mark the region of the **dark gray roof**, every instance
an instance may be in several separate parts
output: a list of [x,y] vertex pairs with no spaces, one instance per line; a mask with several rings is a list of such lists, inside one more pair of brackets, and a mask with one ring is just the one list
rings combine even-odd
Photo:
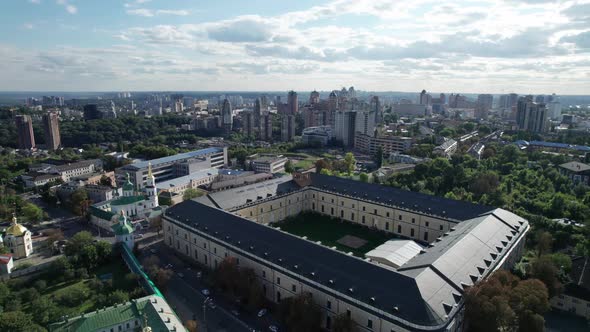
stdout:
[[230,210],[242,205],[249,203],[283,194],[300,189],[292,180],[290,175],[280,177],[244,186],[211,193],[207,197],[218,206],[225,210]]
[[[304,276],[328,288],[414,324],[431,326],[440,324],[441,320],[423,299],[414,279],[399,273],[362,260],[266,226],[248,220],[216,208],[206,206],[194,201],[185,201],[166,210],[166,216],[176,219],[180,223],[196,227],[218,241],[229,242],[242,248],[263,260],[279,265],[297,275]],[[380,315],[379,311],[374,311],[375,315]],[[394,312],[396,306],[399,310]]]
[[447,219],[453,219],[461,221],[474,218],[493,210],[493,207],[481,205],[420,193],[408,191],[388,186],[368,183],[333,176],[311,173],[312,186],[316,188],[353,196],[357,198],[368,200],[375,201],[381,204],[395,206],[407,210],[413,210],[419,213],[435,215]]

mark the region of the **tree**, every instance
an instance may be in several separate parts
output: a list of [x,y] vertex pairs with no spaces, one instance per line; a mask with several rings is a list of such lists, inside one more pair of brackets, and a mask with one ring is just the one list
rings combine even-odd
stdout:
[[27,221],[34,222],[38,222],[43,220],[43,215],[44,217],[43,211],[42,209],[35,205],[30,203],[28,203],[22,208],[22,212],[24,217]]
[[34,321],[42,325],[46,325],[57,320],[60,315],[60,310],[58,306],[50,299],[46,297],[39,297],[31,302],[30,311],[32,313]]
[[11,311],[9,312],[4,312],[0,314],[0,331],[13,331],[18,332],[23,331],[29,331],[33,323],[31,316],[21,311]]
[[125,292],[121,290],[115,290],[108,295],[108,302],[107,306],[111,306],[115,304],[119,304],[127,302],[129,299],[129,295]]
[[111,256],[112,252],[112,244],[106,241],[99,241],[95,243],[95,245],[97,254],[98,262],[104,262],[108,260]]
[[325,159],[318,159],[315,163],[316,169],[316,173],[321,173],[324,169],[329,170],[331,169],[331,165],[330,162]]
[[112,179],[109,177],[105,175],[102,175],[99,182],[101,185],[106,186],[112,187]]
[[541,329],[535,329],[540,316],[549,309],[548,291],[541,281],[533,279],[523,281],[506,270],[498,270],[486,279],[479,282],[467,290],[465,294],[465,318],[467,322],[468,331],[481,331],[485,332],[500,331],[543,331],[541,323]]
[[292,173],[294,172],[294,168],[293,164],[291,160],[287,160],[287,161],[284,166],[286,174],[287,173]]
[[279,305],[279,315],[283,324],[287,327],[289,331],[308,331],[312,332],[321,330],[321,311],[313,302],[310,293],[302,293],[295,296],[284,299]]
[[333,323],[332,331],[335,332],[354,332],[355,323],[354,322],[348,315],[344,314],[339,314],[341,315],[336,316]]
[[193,320],[187,320],[184,325],[185,325],[185,328],[190,332],[197,332],[197,322]]
[[160,218],[154,218],[150,220],[150,228],[155,229],[157,232],[158,237],[159,235],[159,234],[162,229],[162,219]]
[[381,146],[379,146],[375,154],[374,159],[375,163],[377,168],[380,168],[382,166],[383,162],[383,150]]
[[346,170],[348,174],[350,174],[354,171],[356,164],[356,160],[354,156],[351,152],[347,152],[349,153],[346,153],[344,158],[344,162],[346,166]]
[[545,255],[535,259],[529,266],[529,273],[531,277],[536,278],[543,282],[547,288],[548,292],[551,297],[558,295],[562,291],[563,286],[559,280],[559,268],[555,266],[555,265],[551,257],[547,255]]
[[193,199],[201,196],[204,194],[203,192],[196,189],[191,188],[187,188],[189,189],[186,189],[183,195],[183,200],[185,201]]
[[536,243],[537,257],[550,253],[552,248],[553,240],[551,233],[547,232],[538,232],[536,238]]
[[361,182],[365,182],[365,183],[369,181],[369,177],[367,173],[361,172],[363,173],[360,173],[359,177]]
[[82,231],[75,234],[68,242],[66,246],[65,251],[66,256],[75,256],[81,251],[83,247],[93,244],[94,239],[91,233],[87,231]]
[[91,202],[89,199],[87,191],[83,188],[75,190],[72,194],[70,198],[70,206],[73,213],[79,216],[83,216],[87,214],[86,213]]

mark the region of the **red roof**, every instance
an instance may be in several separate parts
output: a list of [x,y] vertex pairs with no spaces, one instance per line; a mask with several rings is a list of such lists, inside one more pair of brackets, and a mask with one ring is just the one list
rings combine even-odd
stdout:
[[5,265],[9,263],[12,259],[12,254],[4,254],[0,255],[0,264],[4,264]]

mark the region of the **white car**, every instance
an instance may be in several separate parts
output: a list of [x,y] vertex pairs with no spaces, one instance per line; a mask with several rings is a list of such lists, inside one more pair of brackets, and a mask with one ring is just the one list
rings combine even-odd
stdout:
[[278,332],[278,327],[273,325],[270,325],[269,328],[270,331],[273,332]]
[[210,301],[209,300],[208,305],[211,309],[215,309],[216,308],[216,304],[212,301]]
[[184,274],[180,272],[176,274],[181,278],[184,278]]
[[267,310],[268,309],[262,309],[258,312],[257,316],[259,317],[263,317],[265,314],[266,316]]
[[208,296],[210,295],[210,291],[207,289],[203,289],[201,292],[203,295]]

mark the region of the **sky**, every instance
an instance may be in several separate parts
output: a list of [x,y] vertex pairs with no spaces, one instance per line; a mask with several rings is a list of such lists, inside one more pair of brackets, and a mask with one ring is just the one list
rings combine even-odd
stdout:
[[2,0],[0,10],[0,91],[133,91],[149,90],[214,91],[241,91],[332,90],[347,86],[366,91],[429,91],[475,93],[590,94],[590,0],[548,1],[541,0],[451,1],[411,0],[336,0],[320,1],[298,0],[218,0],[212,1],[164,0]]

